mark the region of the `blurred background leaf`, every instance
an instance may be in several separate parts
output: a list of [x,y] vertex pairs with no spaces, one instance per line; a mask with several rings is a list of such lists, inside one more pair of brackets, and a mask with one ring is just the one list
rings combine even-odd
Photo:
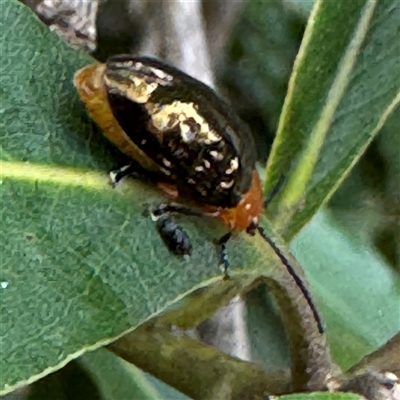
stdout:
[[[286,177],[279,192],[269,205],[267,211],[277,231],[289,240],[304,226],[320,207],[328,201],[400,102],[400,59],[396,56],[400,49],[399,45],[400,11],[395,2],[389,1],[377,2],[368,0],[355,2],[337,2],[321,1],[317,2],[311,17],[295,64],[275,141],[267,164],[266,193],[270,194],[279,180]],[[386,42],[388,47],[382,48],[381,42]]]
[[155,378],[121,359],[106,349],[99,349],[93,352],[88,353],[78,359],[71,362],[62,369],[49,375],[19,392],[0,397],[4,400],[112,400],[154,400],[158,399],[169,400],[184,400],[188,398]]
[[232,104],[238,111],[240,115],[251,127],[257,141],[260,160],[266,160],[273,140],[285,96],[292,67],[297,51],[305,24],[294,15],[288,12],[281,0],[274,0],[266,2],[249,2],[233,31],[226,64],[217,73],[221,80],[221,84],[228,89],[227,94],[232,100]]
[[[250,2],[238,22],[231,40],[229,59],[224,67],[221,82],[227,86],[233,104],[258,137],[259,151],[262,160],[267,156],[274,137],[291,70],[305,26],[306,18],[314,1],[295,1]],[[382,131],[333,197],[328,206],[332,208],[337,218],[353,233],[361,234],[386,257],[390,265],[400,271],[399,221],[400,161],[400,111],[396,110],[386,123]],[[394,7],[391,11],[394,17],[399,9]],[[296,11],[300,8],[307,12],[299,15]],[[393,51],[393,57],[399,52]],[[361,169],[365,173],[360,177]]]

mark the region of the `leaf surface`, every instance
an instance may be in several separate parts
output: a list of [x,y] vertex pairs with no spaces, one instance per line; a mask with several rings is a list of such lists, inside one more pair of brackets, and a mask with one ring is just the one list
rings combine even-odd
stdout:
[[[37,20],[27,8],[15,1],[1,0],[0,35],[2,50],[0,82],[1,107],[2,207],[1,251],[2,257],[0,296],[1,315],[0,334],[2,341],[0,363],[0,392],[4,393],[49,374],[85,352],[101,347],[153,317],[181,305],[181,299],[198,288],[220,284],[221,276],[212,240],[224,232],[216,222],[181,217],[180,222],[190,235],[193,243],[194,253],[190,260],[178,258],[170,254],[155,231],[153,222],[142,215],[144,210],[165,200],[155,189],[137,181],[127,180],[114,191],[108,184],[108,171],[122,162],[121,154],[112,147],[92,125],[72,86],[72,78],[75,71],[92,59],[70,49]],[[260,275],[278,278],[283,268],[270,248],[258,238],[239,235],[228,247],[231,263],[231,274],[248,283]],[[342,306],[333,289],[341,285],[340,276],[331,281],[321,272],[317,279],[331,284],[331,291],[323,289],[314,282],[329,327],[340,346],[340,324],[346,325],[353,316],[351,300],[348,313],[344,317],[331,303]],[[387,319],[395,298],[390,291],[390,301],[383,307],[382,328],[378,336],[369,336],[368,330],[350,330],[357,340],[362,338],[347,360],[344,352],[336,351],[338,362],[346,366],[372,348],[396,329]],[[216,291],[215,299],[203,317],[219,306],[222,295]],[[306,264],[316,262],[307,258],[308,247],[295,253]],[[206,307],[199,301],[191,316],[192,323]],[[316,266],[330,264],[324,255],[319,254]],[[282,333],[281,324],[277,324],[276,334]],[[319,236],[318,228],[310,237]],[[315,240],[321,247],[327,243]],[[340,263],[333,258],[334,266]]]
[[276,139],[268,162],[266,176],[266,191],[269,195],[280,179],[285,178],[280,191],[267,210],[276,228],[286,239],[291,239],[310,219],[321,206],[326,203],[371,142],[400,101],[400,11],[397,0],[336,2],[322,0],[315,3],[294,68],[279,125]]
[[[194,311],[187,313],[190,321],[206,317],[228,298],[223,296],[224,287],[213,240],[225,232],[217,221],[188,218],[177,218],[191,237],[194,251],[190,259],[172,256],[162,242],[150,218],[143,216],[143,211],[166,200],[156,189],[137,181],[126,180],[113,190],[108,183],[108,171],[122,162],[121,154],[106,141],[89,120],[72,84],[73,73],[83,65],[94,60],[69,48],[34,17],[30,10],[18,2],[1,0],[0,43],[4,44],[1,62],[1,83],[2,211],[1,247],[2,253],[1,284],[1,361],[0,392],[5,393],[45,376],[86,352],[101,347],[170,308],[178,307],[182,298],[199,288],[216,284],[215,296],[203,307],[200,299],[192,306]],[[230,272],[231,276],[240,275],[232,297],[261,275],[277,278],[283,274],[288,282],[292,281],[271,248],[258,237],[240,235],[227,246],[232,258]]]

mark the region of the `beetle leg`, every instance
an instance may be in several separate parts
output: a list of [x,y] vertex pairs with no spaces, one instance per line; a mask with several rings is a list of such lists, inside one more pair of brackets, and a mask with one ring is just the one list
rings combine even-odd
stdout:
[[111,185],[115,188],[120,181],[125,177],[133,173],[135,171],[131,171],[132,167],[131,168],[132,164],[130,164],[122,167],[116,170],[114,170],[109,173]]
[[[192,249],[188,236],[182,228],[173,222],[171,218],[165,216],[173,213],[177,213],[190,216],[207,217],[211,217],[215,215],[212,213],[208,213],[198,209],[185,206],[178,204],[167,204],[163,203],[156,207],[151,213],[152,219],[157,221],[157,228],[160,235],[170,250],[176,254],[190,254]],[[217,249],[219,260],[219,266],[222,267],[225,279],[229,278],[227,271],[229,267],[229,262],[226,250],[226,244],[232,235],[232,232],[228,232],[215,242]]]
[[246,233],[250,235],[251,236],[255,236],[256,233],[258,229],[258,223],[254,221],[252,221],[248,227],[246,229]]
[[179,204],[175,204],[171,203],[171,204],[162,203],[155,208],[152,212],[153,218],[156,219],[161,216],[167,214],[176,213],[191,216],[208,217],[213,216],[198,209],[181,205]]
[[226,249],[226,244],[232,236],[232,232],[230,231],[222,236],[219,240],[216,241],[216,243],[219,259],[219,265],[222,267],[224,275],[224,279],[228,279],[229,277],[227,271],[229,267],[229,262],[228,255]]
[[185,231],[178,225],[174,222],[170,216],[165,216],[165,215],[157,220],[156,225],[158,231],[160,235],[167,247],[177,255],[190,255],[192,251],[192,246],[189,238]]
[[178,204],[168,204],[162,203],[153,209],[150,213],[152,219],[156,222],[156,226],[160,236],[170,251],[177,255],[191,255],[192,247],[188,236],[181,226],[177,225],[173,220],[171,216],[172,213],[178,213],[191,216],[205,216],[205,213],[197,209],[188,207]]
[[111,171],[109,175],[110,175],[110,179],[111,185],[115,188],[120,181],[127,176],[138,178],[143,181],[149,181],[153,183],[157,180],[156,177],[158,176],[156,172],[148,171],[137,162],[134,160],[129,164],[124,166],[116,170]]

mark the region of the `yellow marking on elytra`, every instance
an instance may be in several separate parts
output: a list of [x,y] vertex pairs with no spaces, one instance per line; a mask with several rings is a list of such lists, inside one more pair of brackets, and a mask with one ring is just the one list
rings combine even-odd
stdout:
[[104,77],[104,81],[107,86],[111,92],[115,90],[134,102],[142,104],[146,103],[150,98],[152,93],[156,90],[159,85],[157,82],[152,82],[148,83],[141,77],[133,75],[129,76],[125,82],[119,82],[113,79],[105,73]]
[[[171,129],[179,125],[182,139],[185,143],[194,141],[207,144],[218,142],[222,139],[209,125],[203,117],[197,112],[196,105],[192,102],[187,103],[179,101],[173,101],[171,104],[160,105],[151,103],[145,105],[151,117],[152,124],[156,130],[163,131],[167,129]],[[197,126],[197,132],[193,132],[190,127],[189,120],[193,121]]]
[[[133,61],[125,61],[110,65],[105,71],[104,76],[104,80],[110,91],[114,90],[122,94],[133,101],[138,103],[143,104],[148,102],[153,92],[157,89],[159,85],[164,86],[170,85],[174,77],[159,69],[153,67],[147,66],[140,62],[133,63]],[[120,79],[115,79],[115,75],[117,72]]]
[[104,135],[122,151],[126,154],[140,163],[144,167],[150,170],[158,170],[158,166],[130,139],[122,129],[114,117],[107,98],[106,89],[104,83],[104,76],[106,69],[105,64],[91,64],[77,71],[74,76],[74,84],[79,94],[81,99],[84,103],[90,116],[102,130]]

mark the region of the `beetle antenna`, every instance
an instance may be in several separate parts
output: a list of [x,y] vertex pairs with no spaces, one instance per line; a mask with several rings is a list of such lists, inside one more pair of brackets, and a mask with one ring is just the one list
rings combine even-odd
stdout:
[[295,271],[293,267],[273,241],[268,237],[263,228],[258,225],[257,224],[256,228],[265,241],[269,244],[281,261],[285,266],[287,270],[294,280],[296,284],[299,288],[306,300],[310,308],[315,320],[317,324],[318,330],[320,334],[324,334],[324,329],[321,318],[314,303],[308,290],[305,286],[303,281]]

